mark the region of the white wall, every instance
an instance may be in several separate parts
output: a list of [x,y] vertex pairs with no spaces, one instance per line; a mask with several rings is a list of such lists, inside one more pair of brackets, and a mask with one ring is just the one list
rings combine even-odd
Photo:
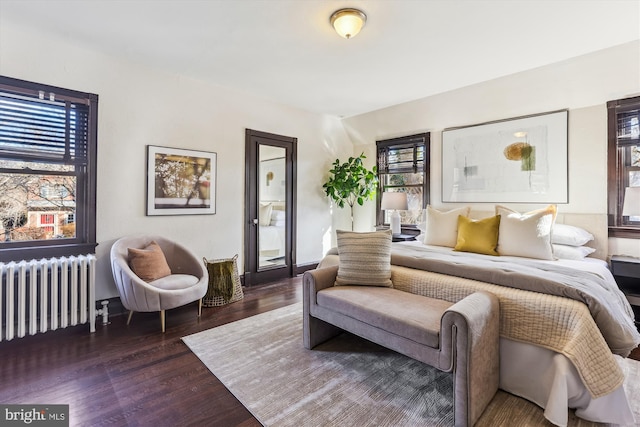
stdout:
[[[73,42],[2,21],[0,28],[0,74],[7,76],[99,94],[97,231],[98,281],[97,298],[117,296],[111,275],[108,257],[111,244],[120,236],[132,233],[159,233],[183,243],[202,256],[217,258],[240,254],[240,270],[243,266],[244,164],[244,133],[247,128],[298,138],[298,216],[297,263],[302,264],[318,261],[335,241],[333,230],[350,228],[348,210],[335,210],[321,190],[332,161],[365,152],[369,167],[375,163],[375,141],[430,130],[432,139],[432,204],[437,207],[454,207],[441,202],[440,183],[441,130],[448,127],[466,125],[565,108],[569,109],[570,202],[558,208],[565,212],[606,213],[606,101],[640,93],[640,43],[631,43],[559,63],[343,120],[309,113],[266,101],[251,95],[152,69],[87,49]],[[218,156],[217,214],[213,215],[162,217],[145,217],[146,144],[217,152]],[[375,223],[375,203],[367,202],[364,207],[356,209],[356,230],[370,230]],[[640,240],[610,239],[610,252],[640,256]]]
[[[569,108],[569,203],[558,206],[560,212],[607,214],[607,129],[606,101],[640,94],[640,42],[633,42],[554,64],[467,87],[342,120],[354,144],[354,154],[364,151],[370,159],[375,159],[375,141],[427,131],[431,132],[431,204],[436,207],[451,208],[460,204],[443,203],[441,195],[441,133],[444,128],[468,125]],[[625,254],[640,256],[640,239],[609,239],[610,254]],[[362,213],[361,220],[373,224],[375,220],[375,206],[369,206],[368,215]],[[475,204],[474,209],[490,211],[494,204]],[[512,205],[518,209],[536,208],[536,205]]]
[[[98,267],[96,296],[100,299],[118,295],[111,274],[109,260],[110,247],[118,237],[133,233],[158,233],[184,244],[200,256],[219,258],[240,254],[239,269],[243,270],[244,210],[244,158],[245,128],[298,138],[298,216],[297,263],[302,264],[318,261],[332,242],[326,238],[332,229],[331,205],[320,187],[334,158],[351,155],[352,147],[338,119],[310,113],[271,103],[250,95],[127,62],[85,48],[78,44],[3,21],[0,27],[0,74],[11,77],[92,93],[99,94],[97,214]],[[147,144],[217,152],[217,203],[215,215],[166,216],[145,217],[146,148]]]

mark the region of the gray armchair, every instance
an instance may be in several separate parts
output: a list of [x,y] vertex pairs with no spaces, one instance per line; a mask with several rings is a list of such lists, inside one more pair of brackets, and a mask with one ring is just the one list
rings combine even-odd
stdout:
[[[198,301],[198,316],[201,316],[202,299],[208,289],[208,274],[203,262],[186,248],[161,236],[143,235],[124,237],[116,241],[112,247],[110,253],[113,276],[123,304],[126,309],[130,311],[127,324],[129,324],[134,311],[143,312],[160,311],[162,332],[165,333],[165,310],[174,308]],[[136,275],[129,266],[128,253],[128,248],[144,248],[154,241],[159,245],[171,270],[170,275],[146,283]]]

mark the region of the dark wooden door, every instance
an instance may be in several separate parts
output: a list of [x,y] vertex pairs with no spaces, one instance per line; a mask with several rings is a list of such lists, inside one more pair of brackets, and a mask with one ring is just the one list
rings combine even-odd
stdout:
[[296,155],[297,139],[248,129],[247,128],[245,142],[245,236],[244,283],[249,286],[293,276],[295,271],[296,199]]

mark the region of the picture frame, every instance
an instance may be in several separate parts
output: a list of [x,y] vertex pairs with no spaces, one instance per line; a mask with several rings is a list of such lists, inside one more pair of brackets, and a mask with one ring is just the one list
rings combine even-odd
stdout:
[[184,149],[147,145],[147,177],[146,216],[172,215],[216,214],[216,184],[217,153]]
[[568,109],[490,122],[475,125],[445,129],[442,133],[442,202],[547,203],[568,203]]

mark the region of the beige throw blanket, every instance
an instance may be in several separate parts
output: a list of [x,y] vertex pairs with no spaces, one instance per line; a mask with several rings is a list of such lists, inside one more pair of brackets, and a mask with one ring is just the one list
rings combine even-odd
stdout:
[[530,343],[553,350],[566,356],[574,364],[586,387],[594,398],[608,394],[621,385],[624,380],[624,375],[594,322],[586,306],[580,302],[556,296],[510,288],[447,275],[398,266],[392,266],[392,281],[396,289],[444,300],[455,302],[476,291],[483,290],[493,293],[500,299],[500,336],[513,340]]
[[636,328],[633,320],[634,314],[629,303],[606,268],[598,274],[590,271],[587,264],[574,268],[565,267],[559,262],[542,261],[516,257],[496,257],[455,251],[422,245],[398,244],[392,249],[391,264],[451,275],[514,288],[565,297],[584,303],[587,307],[612,352],[625,357],[640,344],[640,334]]

